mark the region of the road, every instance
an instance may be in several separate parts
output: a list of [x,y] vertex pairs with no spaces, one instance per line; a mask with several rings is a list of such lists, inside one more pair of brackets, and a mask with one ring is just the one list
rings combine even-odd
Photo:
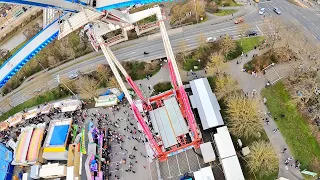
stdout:
[[[284,19],[292,22],[293,23],[302,25],[306,33],[309,34],[315,38],[315,39],[320,40],[320,16],[316,10],[309,8],[305,8],[299,7],[288,2],[284,0],[278,0],[280,1],[273,0],[269,1],[263,0],[259,5],[260,8],[266,8],[267,15],[275,16],[279,16]],[[272,11],[274,7],[280,8],[281,14],[282,15],[278,15]]]
[[[18,105],[26,100],[31,98],[35,95],[34,90],[39,88],[44,89],[49,86],[51,88],[58,87],[58,82],[54,79],[58,75],[67,77],[70,73],[78,69],[82,72],[89,72],[95,69],[98,64],[106,64],[105,56],[101,55],[91,59],[74,65],[58,71],[53,73],[49,72],[51,79],[48,83],[44,83],[40,80],[41,81],[36,81],[32,80],[29,84],[38,84],[36,87],[33,85],[27,87],[15,94],[11,96],[11,100],[13,105]],[[176,34],[169,36],[174,52],[178,52],[178,44],[183,38],[187,43],[187,48],[190,49],[196,48],[198,45],[198,38],[200,33],[202,33],[207,37],[215,37],[219,38],[221,35],[228,34],[234,39],[239,39],[238,34],[238,26],[233,24],[232,22],[227,22],[229,23],[218,24],[199,29],[194,29],[192,28],[179,31],[178,29]],[[165,56],[165,54],[162,39],[159,38],[155,39],[151,38],[152,40],[143,42],[113,51],[119,61],[147,60],[157,59]],[[258,27],[263,23],[262,21],[258,23],[249,23],[250,29],[257,31],[258,35],[262,35]],[[149,52],[149,55],[143,55],[143,51]],[[44,79],[48,78],[41,78]]]
[[[106,63],[105,57],[101,55],[96,57],[88,59],[85,61],[61,69],[51,70],[49,72],[51,81],[46,78],[47,83],[43,82],[37,77],[29,82],[25,82],[22,89],[19,87],[14,93],[8,94],[13,105],[15,106],[37,95],[34,90],[39,88],[44,89],[48,87],[53,88],[58,86],[57,81],[53,79],[59,74],[61,76],[66,76],[77,69],[83,72],[91,71],[95,69],[97,64],[102,64]],[[239,38],[238,35],[238,25],[233,24],[233,21],[216,24],[205,22],[201,24],[175,29],[168,31],[169,36],[174,52],[178,52],[178,44],[181,40],[185,40],[189,49],[196,48],[198,44],[197,41],[199,34],[203,33],[207,37],[215,37],[219,38],[220,35],[228,34],[235,39]],[[283,0],[277,1],[266,1],[259,3],[257,9],[265,6],[268,16],[276,16],[276,14],[272,11],[273,7],[277,7],[282,11],[281,18],[299,23],[308,30],[320,41],[320,31],[316,30],[320,28],[320,21],[318,15],[315,15],[315,11],[305,8],[298,7]],[[134,40],[135,44],[131,44],[118,50],[114,50],[114,53],[119,61],[150,60],[160,58],[165,56],[165,54],[162,40],[158,34]],[[249,29],[257,31],[258,35],[262,35],[261,30],[263,26],[263,16],[259,16],[257,10],[248,13],[244,18],[249,26]],[[3,111],[7,111],[10,107],[3,107]],[[149,55],[143,55],[144,51],[149,52]],[[37,87],[33,85],[37,83]]]

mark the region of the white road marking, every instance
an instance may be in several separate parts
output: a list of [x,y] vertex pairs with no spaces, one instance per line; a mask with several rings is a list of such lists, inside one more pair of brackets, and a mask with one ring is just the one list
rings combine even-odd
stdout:
[[312,23],[310,24],[314,25],[314,23]]
[[319,27],[317,27],[315,28],[319,29]]
[[306,18],[306,16],[304,16],[302,17]]
[[179,176],[183,175],[182,174],[180,169],[179,162],[177,156],[178,155],[175,155],[178,167],[179,173],[180,173]]
[[305,30],[309,30],[304,26],[303,26]]
[[191,172],[190,164],[189,163],[189,159],[188,159],[186,151],[184,151],[187,161],[188,169],[189,167],[189,172]]
[[170,176],[167,178],[172,178],[173,176],[171,174],[170,168],[168,163],[168,159],[166,162],[167,162],[167,165],[169,173]]
[[256,25],[257,29],[261,32],[262,35],[265,35],[263,33],[258,26],[259,25]]

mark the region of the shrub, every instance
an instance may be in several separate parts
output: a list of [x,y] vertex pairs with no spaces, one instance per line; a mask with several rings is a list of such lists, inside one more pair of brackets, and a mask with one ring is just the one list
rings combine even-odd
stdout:
[[170,90],[172,87],[171,82],[162,82],[158,83],[153,87],[155,92],[159,93],[160,92],[164,92]]

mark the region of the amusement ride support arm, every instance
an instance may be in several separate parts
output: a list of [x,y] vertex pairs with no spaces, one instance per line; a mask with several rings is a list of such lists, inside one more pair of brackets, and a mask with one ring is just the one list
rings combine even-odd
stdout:
[[160,30],[162,37],[167,57],[168,55],[169,66],[173,66],[168,68],[170,68],[170,74],[174,74],[176,76],[171,78],[173,80],[175,79],[179,88],[178,89],[177,95],[178,99],[180,102],[182,101],[183,110],[185,111],[188,121],[188,123],[190,127],[196,141],[200,140],[199,139],[195,119],[193,113],[191,110],[190,104],[182,82],[181,78],[175,58],[171,45],[163,20],[163,16],[161,12],[161,9],[159,8],[160,9],[157,14],[157,19],[159,20],[159,24]]
[[147,101],[140,90],[136,85],[132,79],[128,74],[121,64],[116,58],[113,53],[110,49],[111,48],[107,47],[107,50],[110,56],[114,63],[119,69],[121,72],[125,77],[127,81],[131,87],[142,101],[146,103],[147,103]]
[[105,57],[112,71],[118,82],[128,101],[131,106],[135,116],[143,129],[146,135],[155,154],[160,157],[163,153],[161,149],[153,137],[151,132],[141,115],[133,101],[119,73],[108,51],[108,47],[103,43],[104,41],[102,37],[101,36],[97,36],[96,38],[98,42],[99,43]]

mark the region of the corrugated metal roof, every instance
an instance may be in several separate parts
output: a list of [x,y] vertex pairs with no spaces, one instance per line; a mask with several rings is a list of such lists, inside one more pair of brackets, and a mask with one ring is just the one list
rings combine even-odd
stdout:
[[199,114],[202,125],[204,130],[214,127],[224,125],[224,122],[220,113],[220,109],[221,109],[217,100],[216,96],[213,94],[208,81],[207,78],[200,78],[202,79],[197,79],[190,82],[191,87],[193,95],[193,98],[196,104],[197,109]]

